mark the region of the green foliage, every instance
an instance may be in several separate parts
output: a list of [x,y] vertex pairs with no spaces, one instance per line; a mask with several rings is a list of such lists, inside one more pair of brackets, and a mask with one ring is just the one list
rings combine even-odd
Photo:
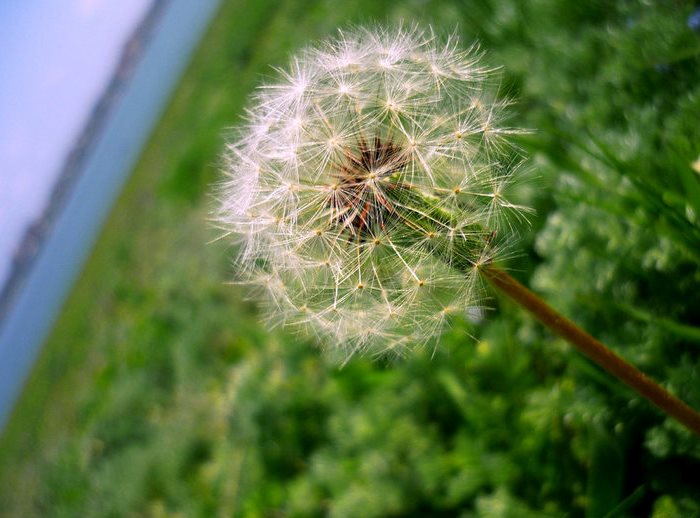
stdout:
[[283,64],[289,52],[350,22],[420,20],[460,32],[467,41],[478,36],[493,63],[504,64],[503,91],[519,99],[516,125],[536,130],[521,143],[531,154],[534,182],[523,194],[539,211],[523,233],[523,254],[508,264],[558,308],[700,409],[700,226],[700,178],[690,165],[700,154],[700,37],[685,25],[693,2],[510,0],[375,2],[229,2],[225,3],[110,220],[44,352],[12,420],[0,441],[0,515],[15,516],[591,516],[700,517],[700,442],[549,334],[516,308],[504,303],[477,325],[458,322],[438,346],[389,366],[354,359],[341,370],[318,353],[309,339],[262,327],[238,288],[226,285],[229,251],[221,244],[204,245],[217,234],[206,223],[206,186],[215,178],[222,128],[238,120],[245,98],[271,64]]

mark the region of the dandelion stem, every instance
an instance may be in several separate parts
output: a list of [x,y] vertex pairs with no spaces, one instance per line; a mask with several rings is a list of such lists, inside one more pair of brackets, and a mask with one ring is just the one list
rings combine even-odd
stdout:
[[480,270],[486,279],[495,287],[533,315],[543,324],[555,333],[567,340],[581,352],[611,374],[625,383],[640,395],[646,398],[664,412],[675,419],[700,437],[700,414],[667,391],[654,381],[571,321],[556,311],[530,290],[507,273],[490,264]]
[[[666,413],[700,436],[700,414],[665,389],[574,323],[556,311],[538,296],[507,273],[491,263],[487,262],[478,267],[480,272],[492,285],[535,316],[538,320],[551,330],[571,343],[582,353]],[[435,230],[435,221],[444,221],[448,223],[455,218],[449,211],[421,192],[405,189],[390,193],[393,197],[411,196],[410,206],[420,208],[420,215],[429,214],[431,218],[413,215],[409,218],[414,226],[426,230]],[[433,249],[435,253],[456,268],[466,271],[472,270],[477,263],[473,250],[481,249],[473,243],[482,239],[488,233],[475,224],[472,238],[461,241],[457,247],[447,247],[443,244],[437,242]]]

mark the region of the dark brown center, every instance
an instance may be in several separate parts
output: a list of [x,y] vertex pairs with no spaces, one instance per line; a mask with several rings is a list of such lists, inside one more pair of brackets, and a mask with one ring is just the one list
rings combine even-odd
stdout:
[[334,188],[334,194],[330,199],[330,206],[337,222],[354,236],[364,239],[384,226],[387,215],[393,212],[392,205],[385,195],[386,189],[393,187],[390,178],[394,173],[402,170],[408,164],[407,155],[403,149],[390,140],[384,140],[377,135],[370,143],[362,137],[355,148],[348,148],[343,151],[343,163],[337,164],[335,174],[338,181]]

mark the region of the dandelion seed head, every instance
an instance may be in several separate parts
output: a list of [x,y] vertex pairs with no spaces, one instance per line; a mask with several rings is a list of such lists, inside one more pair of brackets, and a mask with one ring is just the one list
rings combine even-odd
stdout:
[[216,219],[222,228],[241,243],[237,266],[241,277],[264,294],[271,323],[296,326],[316,335],[327,348],[341,351],[348,357],[355,353],[401,355],[413,346],[424,345],[438,336],[454,315],[470,313],[482,303],[478,267],[494,260],[501,247],[491,238],[512,225],[509,213],[524,218],[528,210],[508,200],[507,188],[517,179],[519,156],[509,137],[520,130],[501,125],[507,103],[494,94],[493,70],[483,66],[477,48],[462,49],[454,35],[442,40],[431,31],[405,27],[393,30],[371,28],[340,32],[336,38],[301,51],[286,69],[277,70],[277,81],[261,87],[253,97],[246,119],[227,148]]

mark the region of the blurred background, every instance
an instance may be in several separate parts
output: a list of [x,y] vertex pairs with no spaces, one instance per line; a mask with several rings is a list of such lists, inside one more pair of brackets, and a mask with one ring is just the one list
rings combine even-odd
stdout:
[[490,64],[501,67],[501,93],[517,100],[510,125],[534,129],[522,142],[533,178],[521,196],[537,210],[507,267],[555,306],[690,404],[700,410],[700,7],[694,1],[446,0],[376,1],[167,0],[10,2],[0,7],[0,182],[0,516],[589,516],[700,516],[700,441],[594,366],[505,300],[491,298],[488,318],[478,325],[458,321],[436,348],[390,363],[354,358],[342,369],[319,353],[312,340],[260,324],[257,309],[240,286],[231,286],[233,250],[209,224],[210,193],[227,130],[241,119],[248,94],[302,46],[356,23],[419,23],[459,34],[465,45],[478,40]]

